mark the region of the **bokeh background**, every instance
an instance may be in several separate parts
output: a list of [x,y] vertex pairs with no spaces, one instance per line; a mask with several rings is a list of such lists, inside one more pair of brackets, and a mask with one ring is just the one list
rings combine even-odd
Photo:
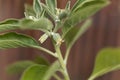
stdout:
[[[71,80],[87,80],[87,79],[92,71],[94,63],[94,62],[97,52],[103,48],[108,47],[119,47],[120,45],[120,0],[111,0],[111,4],[107,7],[106,7],[93,16],[93,24],[89,30],[79,39],[73,47],[73,49],[72,49],[68,63],[68,67],[70,76],[71,76]],[[0,50],[0,76],[1,80],[19,80],[19,76],[17,75],[11,76],[6,74],[5,69],[8,65],[15,62],[15,61],[24,60],[29,60],[34,58],[35,56],[40,55],[44,57],[45,57],[52,62],[55,60],[51,57],[45,54],[43,54],[43,52],[36,51],[35,49],[27,48],[17,48],[19,49]],[[32,4],[32,0],[0,0],[0,21],[1,21],[8,18],[20,18],[24,17],[24,13],[23,15],[24,9],[24,3],[28,3]],[[96,79],[97,80],[120,80],[120,71],[114,71]],[[41,32],[31,31],[17,31],[19,32],[28,34],[38,39],[41,34]],[[67,0],[58,0],[58,7],[63,8],[66,3]],[[52,50],[53,50],[53,47],[51,45],[50,41],[49,41],[43,45]],[[75,0],[72,0],[73,2],[74,4]]]

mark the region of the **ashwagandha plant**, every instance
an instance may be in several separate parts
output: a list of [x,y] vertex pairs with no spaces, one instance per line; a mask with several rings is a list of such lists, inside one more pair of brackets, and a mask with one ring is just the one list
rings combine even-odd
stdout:
[[[64,9],[57,8],[57,0],[45,0],[45,4],[43,3],[39,0],[33,0],[33,7],[30,5],[25,5],[25,18],[19,19],[8,19],[2,22],[0,22],[0,32],[19,29],[22,30],[39,30],[45,33],[40,37],[38,41],[31,37],[27,35],[19,33],[14,32],[10,32],[4,33],[0,35],[0,49],[16,48],[21,47],[28,47],[35,48],[39,50],[43,51],[52,56],[56,58],[56,61],[51,65],[44,59],[40,57],[39,57],[34,61],[21,61],[13,64],[9,67],[8,71],[15,73],[23,72],[22,76],[20,80],[50,80],[52,76],[54,79],[59,80],[70,80],[70,78],[67,69],[67,62],[70,51],[72,47],[72,46],[75,42],[89,27],[91,23],[91,20],[86,18],[88,18],[94,14],[102,8],[106,6],[110,3],[108,0],[77,0],[75,4],[71,8],[71,0],[68,0]],[[97,56],[94,69],[92,75],[87,79],[89,80],[93,80],[97,77],[101,76],[111,71],[120,69],[120,50],[118,49],[117,49],[108,48],[101,51],[100,52]],[[54,46],[55,52],[51,51],[46,48],[42,47],[43,46],[39,44],[44,44],[44,42],[49,38],[50,38],[52,43]],[[66,49],[65,56],[62,55],[61,47],[62,47],[65,42],[66,46]],[[62,73],[63,77],[59,76],[56,72]],[[77,27],[77,23],[81,23],[81,27]],[[83,20],[88,19],[85,21]]]

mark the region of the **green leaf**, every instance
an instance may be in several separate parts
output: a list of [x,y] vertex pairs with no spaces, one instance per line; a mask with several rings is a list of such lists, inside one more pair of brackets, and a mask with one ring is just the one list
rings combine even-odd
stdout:
[[40,30],[44,32],[46,32],[52,30],[53,26],[52,22],[46,18],[41,18],[39,19],[35,19],[34,21],[30,19],[22,19],[20,22],[21,27],[20,28],[24,30],[25,29],[31,29],[36,30]]
[[[49,6],[48,8],[45,4],[41,3],[41,4],[43,8],[47,14],[48,15],[54,20],[56,20],[56,18],[55,14],[50,11]],[[47,15],[47,17],[48,17],[48,16]]]
[[26,18],[30,18],[28,17],[32,16],[36,17],[35,11],[34,11],[32,6],[28,4],[25,4],[25,12],[24,13]]
[[99,0],[95,0],[93,1],[92,1],[84,3],[84,5],[80,6],[75,12],[71,13],[66,21],[65,21],[63,29],[63,33],[66,33],[69,29],[77,24],[82,21],[86,19],[94,14],[102,8],[109,4],[109,1],[107,0],[105,1],[101,0],[97,1]]
[[57,1],[55,0],[45,0],[46,2],[46,4],[52,13],[53,13],[57,12],[55,11],[57,7]]
[[73,27],[68,31],[64,37],[65,41],[67,45],[67,47],[71,48],[72,46],[79,37],[87,30],[88,30],[88,29],[90,26],[92,22],[89,18],[80,28],[78,27]]
[[54,77],[55,72],[59,70],[60,69],[60,65],[58,61],[55,61],[49,68],[45,74],[45,75],[42,80],[49,80],[53,75]]
[[34,65],[25,70],[25,71],[22,76],[21,80],[49,80],[59,68],[58,63],[59,62],[56,62],[50,67],[43,65]]
[[47,70],[48,70],[48,67],[44,65],[36,65],[38,64],[31,66],[30,67],[26,69],[21,78],[21,80],[44,80],[42,78]]
[[1,20],[0,25],[8,24],[12,24],[15,25],[19,23],[18,19],[7,19],[9,20],[2,21]]
[[105,74],[111,71],[119,70],[120,68],[120,48],[107,48],[105,49],[104,49],[98,53],[95,64],[93,72],[91,76],[88,80],[96,80],[94,79]]
[[18,74],[24,72],[24,70],[25,70],[29,67],[33,65],[38,64],[43,65],[50,66],[49,62],[42,57],[41,56],[37,56],[34,61],[19,61],[15,63],[8,65],[7,70],[8,73],[11,74]]
[[40,56],[37,56],[34,60],[35,63],[43,65],[49,66],[50,64],[47,60]]
[[47,49],[44,48],[40,46],[38,42],[32,38],[28,36],[21,34],[19,34],[11,32],[12,33],[8,33],[0,35],[0,49],[14,48],[23,47],[29,47],[44,51],[45,52],[55,57],[57,56],[52,52]]
[[50,30],[52,30],[53,26],[52,22],[46,18],[41,18],[36,20],[35,18],[34,22],[32,19],[28,19],[24,18],[20,20],[14,19],[9,19],[2,22],[0,22],[0,32],[2,32],[10,30],[14,30],[18,29],[25,30],[27,29],[32,30],[40,30],[44,32],[46,32]]
[[32,38],[28,36],[21,34],[19,34],[12,32],[4,34],[2,34],[0,36],[0,49],[14,48],[21,47],[33,47],[38,46],[39,48],[39,44]]
[[33,8],[36,13],[37,16],[35,17],[39,18],[43,9],[42,8],[41,3],[40,5],[40,0],[34,0],[33,4]]
[[34,64],[36,64],[34,62],[30,61],[20,61],[15,63],[14,63],[8,66],[7,68],[7,72],[10,74],[15,74],[22,73],[25,69]]
[[7,20],[0,22],[0,32],[11,30],[19,29],[19,20],[15,19],[11,19]]
[[72,8],[72,12],[73,12],[78,9],[78,8],[82,6],[86,3],[89,2],[94,1],[96,0],[77,0],[73,6]]

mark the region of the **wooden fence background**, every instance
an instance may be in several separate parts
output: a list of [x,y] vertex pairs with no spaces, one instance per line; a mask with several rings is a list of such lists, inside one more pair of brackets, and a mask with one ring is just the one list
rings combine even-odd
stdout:
[[[111,5],[110,5],[99,12],[93,17],[94,19],[94,23],[88,31],[77,41],[72,50],[69,60],[68,65],[69,73],[71,77],[71,80],[80,80],[81,77],[81,80],[87,80],[87,79],[92,71],[96,54],[98,51],[105,47],[109,47],[111,46],[115,47],[119,47],[120,43],[120,5],[120,0],[110,0],[112,1]],[[5,73],[5,67],[9,64],[19,60],[31,59],[36,55],[40,54],[39,52],[34,50],[35,49],[26,49],[20,48],[18,49],[12,49],[1,51],[0,52],[0,76],[1,80],[19,80],[18,77],[20,76],[10,76]],[[32,0],[0,0],[0,20],[3,20],[7,18],[21,18],[23,17],[24,7],[24,3],[32,3]],[[120,80],[120,71],[116,71],[105,75],[95,80]],[[37,40],[39,37],[39,32],[29,31],[19,31],[23,33],[29,34],[32,36],[36,37]],[[63,8],[67,0],[58,0],[59,6],[59,7]],[[46,46],[52,50],[51,43],[49,42],[44,45]],[[47,55],[45,55],[45,56],[51,61],[55,60],[54,59]],[[76,0],[72,0],[74,4],[75,1]],[[44,56],[44,55],[43,53],[42,56]]]

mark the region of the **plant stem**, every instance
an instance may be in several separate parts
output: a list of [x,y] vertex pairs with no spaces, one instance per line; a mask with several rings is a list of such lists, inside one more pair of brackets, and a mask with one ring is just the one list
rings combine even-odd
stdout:
[[52,75],[54,76],[54,78],[58,80],[63,80],[56,74]]
[[[67,71],[63,71],[62,69],[58,70],[64,75],[65,79],[66,80],[70,80],[69,76]],[[67,69],[66,68],[66,70],[67,70]],[[67,78],[67,76],[68,76],[68,77]]]
[[65,59],[64,60],[66,65],[67,65],[67,61],[69,56],[70,50],[70,48],[68,48],[65,54]]
[[58,56],[58,59],[62,68],[63,74],[65,78],[65,80],[70,80],[67,70],[66,65],[64,62],[64,60],[59,46],[55,46],[56,52]]
[[60,50],[59,46],[55,46],[56,52],[58,56],[58,59],[63,69],[65,66],[64,65],[64,61]]
[[67,67],[64,72],[65,72],[64,77],[65,75],[65,80],[70,80],[69,75],[67,69]]
[[33,47],[39,50],[43,51],[55,57],[56,59],[57,57],[57,55],[49,50],[39,46],[40,47],[37,46],[35,46]]

